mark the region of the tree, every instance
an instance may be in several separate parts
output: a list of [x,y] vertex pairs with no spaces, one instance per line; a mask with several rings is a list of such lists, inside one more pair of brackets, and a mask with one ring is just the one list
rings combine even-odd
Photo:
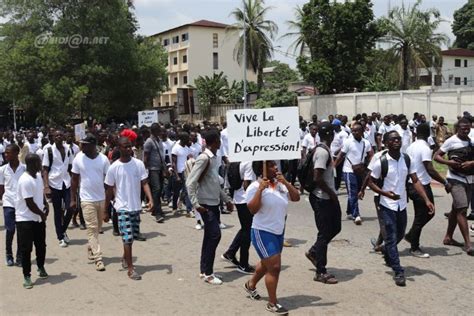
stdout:
[[238,8],[234,9],[231,14],[237,22],[230,26],[227,31],[240,33],[239,39],[234,50],[234,57],[241,66],[243,64],[244,52],[244,36],[246,39],[246,58],[248,67],[252,69],[257,75],[257,91],[259,94],[263,86],[263,68],[267,61],[272,57],[273,51],[273,46],[272,42],[278,30],[277,26],[273,21],[264,19],[271,7],[264,7],[264,0],[242,0],[244,9]]
[[474,50],[474,0],[468,0],[468,2],[461,8],[454,12],[454,21],[452,25],[453,34],[457,37],[453,46],[460,48],[465,48],[469,49]]
[[371,0],[363,0],[340,3],[327,0],[312,0],[303,6],[302,35],[306,42],[310,51],[310,57],[300,56],[297,61],[299,71],[306,81],[310,82],[322,93],[328,93],[352,91],[356,88],[360,90],[363,86],[363,82],[361,65],[364,65],[367,54],[374,45],[375,39],[379,36],[374,19]]
[[273,67],[273,71],[267,75],[266,74],[264,88],[260,96],[256,102],[255,107],[259,108],[291,106],[295,105],[296,97],[295,93],[288,91],[289,84],[298,80],[298,76],[297,72],[291,69],[288,64],[282,63],[278,61],[273,61],[267,64],[268,67]]
[[284,34],[281,38],[296,38],[289,47],[287,52],[293,49],[293,54],[298,53],[298,56],[303,56],[307,51],[308,47],[302,31],[303,27],[303,18],[304,14],[303,10],[299,5],[295,9],[295,19],[286,22],[290,30],[294,31]]
[[[234,80],[231,84],[227,87],[225,95],[225,103],[228,104],[238,104],[243,103],[244,87],[243,89],[244,84],[243,80],[238,82]],[[247,81],[247,93],[257,92],[257,87],[255,83],[251,81]]]
[[395,56],[389,51],[381,49],[374,49],[368,53],[364,67],[363,74],[364,84],[363,91],[367,92],[376,91],[392,91],[398,88],[397,68],[393,66],[396,65],[397,60]]
[[431,66],[433,57],[439,59],[441,51],[440,46],[448,43],[448,37],[444,34],[435,32],[442,21],[439,10],[433,8],[424,11],[420,8],[422,0],[418,0],[413,6],[403,6],[393,8],[389,13],[388,18],[382,18],[380,22],[382,32],[385,34],[383,39],[391,44],[390,52],[397,57],[397,64],[399,71],[399,85],[400,89],[405,90],[409,88],[411,76],[417,80],[419,68],[427,68]]
[[227,78],[222,71],[218,74],[213,73],[212,77],[206,76],[199,76],[194,82],[197,90],[197,94],[199,102],[199,107],[201,112],[205,118],[209,118],[211,111],[212,107],[220,104],[225,102],[226,93],[228,90],[228,85]]
[[136,35],[137,26],[131,4],[120,0],[100,1],[14,0],[4,0],[0,8],[0,15],[9,20],[1,25],[0,34],[4,39],[0,43],[0,53],[3,57],[0,61],[0,82],[6,81],[6,85],[0,85],[0,92],[10,100],[24,108],[29,118],[37,118],[37,123],[46,121],[63,124],[74,118],[92,116],[98,120],[113,117],[121,119],[136,115],[136,111],[150,105],[153,97],[163,90],[166,80],[166,54],[162,48],[151,41]]

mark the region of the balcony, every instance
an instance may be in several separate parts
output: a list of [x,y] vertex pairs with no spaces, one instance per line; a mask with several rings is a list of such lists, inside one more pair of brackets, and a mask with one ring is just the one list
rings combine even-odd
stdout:
[[174,44],[170,44],[167,46],[165,48],[168,53],[174,52],[179,50],[184,49],[189,47],[189,41],[185,41],[185,42],[176,43]]

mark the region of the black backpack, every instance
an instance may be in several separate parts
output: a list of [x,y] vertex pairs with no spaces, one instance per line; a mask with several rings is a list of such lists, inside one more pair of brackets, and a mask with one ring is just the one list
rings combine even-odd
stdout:
[[[298,180],[303,189],[310,193],[317,187],[316,183],[314,180],[314,165],[313,158],[317,147],[321,147],[327,150],[322,144],[318,144],[317,146],[310,150],[306,156],[305,160],[299,168],[297,174]],[[327,164],[328,167],[331,162],[331,155],[329,152],[329,158]]]
[[232,162],[231,164],[230,162],[227,172],[227,178],[230,188],[234,190],[238,190],[242,187],[242,183],[243,181],[240,175],[240,162]]
[[[388,152],[387,150],[386,152],[382,154],[380,158],[381,164],[381,177],[382,178],[378,179],[377,184],[381,190],[384,184],[384,180],[387,175],[388,171],[388,161],[386,155]],[[405,161],[408,171],[406,182],[408,182],[409,172],[410,172],[411,160],[408,154],[402,153],[401,154]]]

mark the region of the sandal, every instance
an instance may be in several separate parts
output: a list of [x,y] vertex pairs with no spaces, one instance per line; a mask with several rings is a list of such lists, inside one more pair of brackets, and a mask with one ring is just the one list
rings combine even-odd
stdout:
[[248,281],[244,284],[244,288],[245,290],[249,295],[252,300],[260,300],[261,298],[261,297],[257,291],[257,289],[256,288],[252,290],[250,287],[249,288]]
[[449,240],[447,240],[443,241],[444,246],[445,245],[459,247],[463,247],[464,245],[464,244],[457,241],[453,239]]
[[468,248],[470,249],[465,249],[465,250],[467,254],[467,255],[472,256],[474,256],[474,249],[472,248]]
[[337,284],[338,282],[338,280],[332,275],[327,273],[325,274],[319,273],[319,274],[317,273],[313,279],[315,281],[320,282],[326,284]]
[[141,276],[134,270],[132,270],[132,273],[128,273],[128,277],[133,280],[141,280]]

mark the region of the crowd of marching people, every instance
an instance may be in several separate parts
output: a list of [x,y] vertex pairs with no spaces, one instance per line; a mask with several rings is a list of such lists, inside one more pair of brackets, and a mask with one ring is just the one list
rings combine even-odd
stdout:
[[[346,218],[362,226],[364,213],[359,204],[369,187],[373,192],[380,229],[371,241],[374,251],[382,254],[387,266],[392,268],[396,285],[405,286],[404,270],[400,262],[397,244],[405,239],[410,245],[410,254],[420,258],[430,258],[420,245],[421,230],[435,215],[435,201],[431,185],[434,178],[453,198],[452,208],[445,214],[449,221],[443,244],[463,248],[468,255],[474,255],[470,240],[474,225],[469,226],[468,220],[474,220],[474,211],[472,206],[474,175],[474,138],[473,117],[466,111],[452,128],[434,114],[429,122],[424,115],[416,113],[411,119],[404,115],[358,114],[349,121],[346,115],[331,115],[323,119],[313,115],[309,123],[300,117],[301,159],[288,161],[230,162],[227,126],[207,122],[197,125],[178,122],[139,127],[113,124],[103,128],[98,124],[89,126],[85,137],[76,141],[73,130],[65,128],[41,128],[28,130],[0,132],[0,193],[3,203],[6,237],[6,265],[23,267],[24,288],[32,288],[31,269],[31,251],[35,247],[38,278],[48,278],[45,267],[46,247],[46,221],[51,207],[58,247],[69,247],[68,227],[77,226],[87,234],[88,258],[99,272],[106,270],[99,240],[104,222],[112,224],[114,236],[120,236],[123,243],[122,265],[131,280],[141,279],[132,262],[132,242],[146,240],[140,229],[141,216],[148,210],[158,224],[168,224],[173,215],[181,214],[194,219],[196,230],[204,230],[200,263],[200,277],[209,284],[218,285],[224,281],[213,269],[216,252],[225,225],[221,220],[221,214],[228,214],[236,208],[240,227],[233,240],[221,257],[235,266],[238,271],[252,276],[243,286],[250,299],[258,300],[257,284],[264,277],[269,299],[266,310],[278,314],[286,314],[287,310],[277,302],[277,290],[283,245],[291,246],[284,238],[288,203],[300,200],[300,194],[309,194],[309,201],[314,213],[317,235],[315,244],[304,254],[316,269],[314,280],[326,284],[337,284],[337,277],[326,270],[328,245],[341,230],[342,208],[338,198],[344,187],[347,192]],[[413,203],[415,214],[411,228],[407,231],[407,205],[410,199]],[[260,260],[254,267],[249,261],[249,248],[253,245]],[[434,166],[433,161],[448,167],[447,175],[441,175]],[[464,242],[453,239],[453,233],[458,225]],[[13,250],[15,231],[17,248]]]

